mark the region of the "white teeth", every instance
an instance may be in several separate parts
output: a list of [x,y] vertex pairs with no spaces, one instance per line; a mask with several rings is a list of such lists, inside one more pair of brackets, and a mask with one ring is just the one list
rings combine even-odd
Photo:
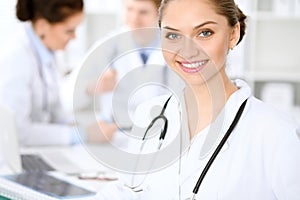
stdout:
[[204,61],[200,61],[202,62],[188,63],[182,63],[183,66],[187,68],[196,68],[204,64],[206,62]]

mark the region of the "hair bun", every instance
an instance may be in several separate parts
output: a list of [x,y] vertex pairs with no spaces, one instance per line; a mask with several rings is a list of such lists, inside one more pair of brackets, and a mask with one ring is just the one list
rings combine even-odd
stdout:
[[17,18],[21,21],[25,21],[33,19],[33,4],[32,0],[18,0],[17,4],[16,5],[16,14]]
[[247,17],[240,9],[237,5],[236,5],[238,20],[240,24],[240,36],[239,40],[237,44],[239,44],[243,38],[245,34],[246,26],[246,22],[245,22],[247,18]]

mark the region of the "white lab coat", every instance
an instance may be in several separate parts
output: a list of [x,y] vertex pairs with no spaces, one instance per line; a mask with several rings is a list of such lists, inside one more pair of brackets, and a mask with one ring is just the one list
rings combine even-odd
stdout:
[[[30,25],[26,24],[23,31],[16,36],[12,42],[8,43],[5,53],[1,55],[0,64],[0,103],[10,107],[15,113],[19,134],[19,138],[22,145],[47,145],[70,144],[74,130],[73,128],[64,124],[72,118],[65,112],[61,105],[58,89],[58,77],[55,70],[55,65],[53,62],[51,66],[39,66],[41,65],[35,53],[32,43],[29,39],[27,30],[30,30]],[[45,82],[48,86],[45,87],[40,74],[39,69],[42,69]],[[45,90],[47,90],[47,109],[45,109]]]
[[[220,128],[220,136],[224,135],[234,118],[239,107],[245,99],[249,98],[240,120],[225,144],[206,175],[198,193],[195,199],[210,200],[215,200],[219,199],[226,200],[251,200],[255,199],[274,200],[298,200],[300,193],[300,137],[295,124],[290,118],[284,115],[252,96],[251,91],[245,82],[236,79],[235,83],[240,89],[230,97],[223,110],[214,123],[195,136],[181,158],[181,166],[178,161],[157,172],[149,174],[143,183],[142,187],[143,191],[138,193],[132,191],[120,183],[108,187],[99,193],[99,199],[155,199],[168,200],[179,199],[184,200],[191,197],[193,189],[203,169],[211,155],[215,147],[219,142],[213,143],[213,148],[206,148],[207,142],[215,140],[211,140],[215,132],[208,132],[215,127]],[[153,100],[140,106],[137,110],[137,119],[144,119],[148,122],[142,122],[142,126],[146,125],[149,121],[148,111],[155,105],[163,105],[168,97],[164,96]],[[170,98],[172,99],[166,110],[166,115],[169,120],[169,128],[178,123],[180,123],[178,101],[174,98]],[[174,137],[170,131],[168,131],[164,145],[166,147]],[[181,130],[187,134],[187,126],[181,123]],[[216,137],[218,142],[222,137]]]

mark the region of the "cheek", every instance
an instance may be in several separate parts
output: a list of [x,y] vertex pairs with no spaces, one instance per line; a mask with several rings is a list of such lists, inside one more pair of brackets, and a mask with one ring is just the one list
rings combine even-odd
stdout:
[[176,59],[174,59],[176,55],[175,54],[174,52],[170,52],[169,50],[163,50],[163,56],[168,66],[169,66],[173,68],[174,68],[174,60]]
[[124,19],[125,23],[131,22],[130,21],[131,17],[130,19],[130,13],[126,13],[124,16]]
[[61,30],[57,30],[56,34],[57,40],[57,42],[63,43],[66,42],[71,39],[71,35],[67,34],[66,30],[64,29],[59,29]]
[[62,36],[62,34],[58,33],[57,32],[55,36],[57,37],[53,38],[56,40],[52,43],[56,44],[56,48],[61,48],[61,46],[64,40]]
[[176,56],[182,48],[182,44],[179,42],[173,42],[169,41],[166,39],[162,37],[162,43],[163,55],[168,65],[171,66],[172,62],[174,61]]
[[60,32],[55,32],[52,36],[52,42],[53,50],[63,50],[68,42],[69,41],[69,37],[65,34]]
[[224,38],[217,41],[216,40],[214,45],[210,45],[205,47],[204,50],[207,54],[211,60],[217,67],[218,68],[223,68],[226,60],[228,48],[227,45],[228,47],[226,40],[224,40]]

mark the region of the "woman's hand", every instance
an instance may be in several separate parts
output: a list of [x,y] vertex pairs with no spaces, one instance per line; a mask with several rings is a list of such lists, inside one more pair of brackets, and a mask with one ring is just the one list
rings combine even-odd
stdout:
[[117,127],[115,123],[109,123],[102,121],[98,121],[97,123],[91,124],[91,125],[87,127],[87,142],[90,143],[101,143],[111,141],[117,131]]
[[116,70],[112,69],[108,69],[110,70],[105,71],[101,77],[100,78],[99,83],[98,80],[90,84],[87,89],[87,93],[92,96],[93,95],[96,93],[97,94],[101,94],[106,92],[110,92],[115,88],[117,81],[117,74]]

